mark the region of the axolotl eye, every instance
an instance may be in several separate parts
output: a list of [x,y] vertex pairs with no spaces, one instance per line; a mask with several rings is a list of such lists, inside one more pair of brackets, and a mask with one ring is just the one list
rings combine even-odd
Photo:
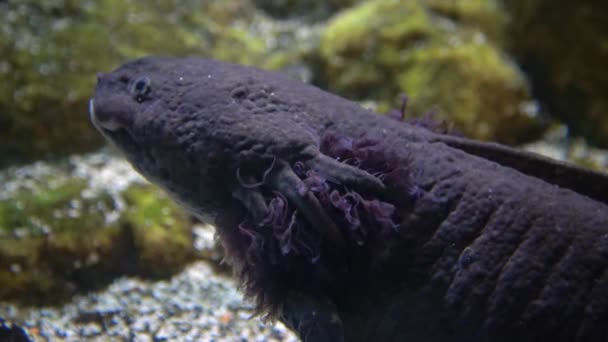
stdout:
[[145,97],[150,91],[151,84],[151,80],[146,76],[142,76],[132,79],[128,86],[128,90],[135,100],[141,103]]

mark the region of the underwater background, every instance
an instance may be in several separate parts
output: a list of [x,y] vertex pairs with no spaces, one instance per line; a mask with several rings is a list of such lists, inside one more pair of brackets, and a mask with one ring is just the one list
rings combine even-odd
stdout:
[[214,241],[212,227],[190,217],[158,189],[148,184],[104,141],[89,122],[86,103],[92,94],[97,72],[112,70],[128,60],[146,55],[201,56],[281,71],[384,113],[400,105],[402,94],[408,95],[408,115],[417,116],[430,112],[439,120],[445,120],[469,137],[517,146],[599,170],[608,170],[608,3],[597,0],[567,1],[535,0],[226,0],[80,0],[0,0],[0,327],[0,340],[11,322],[22,326],[29,339],[44,341],[118,340],[292,341],[296,339],[283,325],[264,324],[257,319],[248,320],[254,306],[242,299]]

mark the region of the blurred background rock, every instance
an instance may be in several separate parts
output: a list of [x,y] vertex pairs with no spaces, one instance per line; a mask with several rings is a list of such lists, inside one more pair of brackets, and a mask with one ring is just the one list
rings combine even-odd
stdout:
[[215,265],[222,255],[213,242],[211,228],[197,223],[161,193],[137,176],[123,160],[102,148],[105,143],[89,123],[86,106],[99,71],[109,71],[127,60],[145,55],[200,56],[282,71],[384,113],[400,104],[401,93],[409,96],[408,116],[419,116],[431,110],[439,120],[445,119],[469,137],[514,145],[606,171],[608,139],[608,12],[608,3],[600,1],[500,0],[170,0],[4,0],[0,2],[0,184],[0,300],[24,304],[48,305],[67,301],[76,293],[102,289],[116,278],[126,275],[155,279],[170,277],[194,260],[209,260]]

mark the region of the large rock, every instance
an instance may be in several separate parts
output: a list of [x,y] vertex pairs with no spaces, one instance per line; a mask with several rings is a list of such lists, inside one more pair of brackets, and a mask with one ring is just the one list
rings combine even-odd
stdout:
[[125,161],[99,153],[82,157],[73,157],[66,161],[52,164],[38,163],[18,168],[11,168],[0,173],[0,181],[3,185],[0,195],[0,285],[0,299],[40,304],[64,300],[76,292],[100,288],[119,276],[134,275],[150,278],[166,277],[175,273],[192,260],[207,256],[195,244],[192,219],[160,190],[144,182]]
[[541,128],[526,81],[519,69],[500,49],[503,39],[502,30],[505,19],[495,1],[464,1],[368,0],[332,18],[322,35],[320,48],[319,75],[324,75],[318,82],[332,90],[352,98],[377,101],[381,111],[398,105],[398,93],[409,94],[414,114],[420,114],[431,109],[439,112],[467,135],[475,138],[496,140],[507,143],[517,143],[537,137]]
[[519,1],[515,0],[504,0],[510,15],[510,48],[531,76],[536,96],[545,104],[550,112],[566,122],[575,135],[584,135],[591,143],[608,148],[608,62],[608,2],[596,0],[564,1],[538,0]]

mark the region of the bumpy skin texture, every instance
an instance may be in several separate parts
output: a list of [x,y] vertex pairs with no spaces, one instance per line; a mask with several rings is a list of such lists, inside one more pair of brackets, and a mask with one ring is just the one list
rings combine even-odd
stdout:
[[[602,341],[608,339],[608,181],[604,175],[558,163],[502,146],[439,134],[369,112],[351,102],[275,73],[209,60],[150,57],[130,62],[107,75],[100,75],[91,108],[92,121],[102,133],[117,146],[143,175],[162,187],[196,215],[214,219],[229,257],[248,294],[257,299],[261,312],[282,319],[307,341]],[[340,154],[322,153],[324,137],[329,135],[352,139],[370,138],[373,153],[357,159],[339,158]],[[366,159],[377,157],[398,166],[377,172],[365,167]],[[363,222],[356,232],[350,205],[356,201]],[[408,171],[399,181],[390,176],[395,169]],[[283,223],[289,213],[294,224]],[[262,230],[277,229],[274,236]]]

